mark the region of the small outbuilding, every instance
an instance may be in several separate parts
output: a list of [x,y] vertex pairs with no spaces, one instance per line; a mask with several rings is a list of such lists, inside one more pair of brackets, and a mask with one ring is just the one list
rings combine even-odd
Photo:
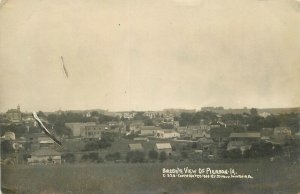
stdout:
[[172,147],[170,143],[156,143],[155,150],[160,153],[163,152],[164,152],[168,155],[171,155],[172,153]]
[[46,148],[42,148],[32,153],[30,158],[28,158],[28,163],[31,164],[61,164],[61,153],[58,152],[52,149]]

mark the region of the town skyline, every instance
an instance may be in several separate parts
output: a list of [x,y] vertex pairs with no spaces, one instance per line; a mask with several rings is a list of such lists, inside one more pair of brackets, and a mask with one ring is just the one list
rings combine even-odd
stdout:
[[48,113],[60,111],[67,112],[76,112],[76,111],[80,112],[84,112],[88,111],[93,112],[91,111],[102,112],[100,111],[109,112],[116,112],[114,113],[121,112],[151,112],[174,111],[196,111],[194,112],[201,111],[214,111],[223,110],[227,111],[234,110],[245,110],[249,111],[252,109],[256,109],[262,111],[274,110],[278,110],[280,113],[280,110],[291,110],[288,112],[295,112],[296,109],[300,109],[300,107],[261,107],[263,108],[255,107],[233,107],[213,106],[208,106],[193,108],[175,107],[171,107],[159,109],[149,109],[133,110],[135,109],[127,110],[115,110],[105,109],[100,107],[84,109],[63,109],[59,108],[54,110],[42,110],[42,109],[30,111],[25,109],[19,104],[17,106],[9,108],[0,113],[4,113],[10,110],[18,109],[21,111],[19,112],[28,113],[41,111],[44,112],[48,112]]

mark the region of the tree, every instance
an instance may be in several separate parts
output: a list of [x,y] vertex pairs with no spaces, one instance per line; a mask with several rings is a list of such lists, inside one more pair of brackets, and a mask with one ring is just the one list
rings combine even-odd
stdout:
[[121,158],[121,154],[118,152],[114,152],[116,153],[110,153],[105,156],[106,160],[111,161],[120,160]]
[[49,162],[47,163],[52,163],[53,160],[51,156],[49,156],[47,160]]
[[99,157],[97,152],[93,152],[88,155],[90,160],[93,162],[98,160]]
[[267,128],[273,128],[279,126],[280,122],[279,124],[279,119],[275,116],[273,115],[271,115],[265,118],[264,127]]
[[46,116],[42,111],[38,111],[37,114],[39,117],[43,117],[46,118]]
[[156,160],[158,157],[158,152],[154,150],[150,150],[148,153],[148,157],[151,159]]
[[191,146],[194,150],[195,149],[197,148],[197,143],[195,142],[193,142]]
[[187,159],[188,157],[188,153],[186,152],[181,152],[181,155],[183,159]]
[[89,159],[89,156],[87,154],[83,154],[85,155],[82,155],[81,160],[84,160],[85,161]]
[[259,116],[251,116],[250,118],[249,116],[248,123],[249,123],[248,130],[251,131],[260,131],[264,126],[264,118]]
[[257,116],[258,114],[258,112],[256,108],[251,108],[250,111],[250,115],[253,116]]
[[191,113],[181,113],[179,121],[180,126],[188,126],[190,123],[193,117],[193,114]]
[[238,159],[242,157],[242,154],[240,149],[231,149],[233,150],[229,150],[228,153],[228,157],[232,159]]
[[160,123],[160,127],[163,129],[172,129],[175,127],[171,124],[165,123],[162,123],[161,125]]
[[107,149],[105,148],[111,147],[111,144],[109,140],[105,139],[102,139],[98,141],[98,148],[103,149]]
[[100,139],[102,140],[92,140],[86,143],[83,150],[86,151],[92,151],[100,149],[105,149],[111,146],[112,145],[111,142],[114,141],[113,138],[104,136],[104,137]]
[[264,158],[262,157],[267,157],[274,156],[274,154],[278,151],[274,149],[277,148],[270,143],[261,142],[259,143],[252,144],[250,151],[250,157],[258,158],[260,157]]
[[53,127],[53,129],[55,133],[56,134],[60,136],[64,135],[69,136],[73,135],[72,134],[72,132],[70,128],[66,127],[64,123],[61,121],[59,121],[55,123]]
[[16,136],[16,137],[20,137],[25,135],[27,133],[27,129],[25,125],[21,125],[11,124],[12,125],[2,126],[1,127],[1,136],[4,135],[5,132],[10,131],[14,132]]
[[96,111],[92,111],[91,114],[91,116],[96,117],[94,116],[99,116],[99,113]]
[[160,152],[159,156],[159,160],[162,162],[163,162],[167,159],[167,155],[165,151],[161,151],[163,152]]
[[95,141],[90,141],[92,142],[87,142],[85,145],[83,150],[86,151],[93,151],[99,149],[99,146],[97,142]]
[[136,113],[133,119],[134,120],[141,120],[145,119],[144,112],[137,112],[137,115]]
[[74,163],[76,159],[75,160],[75,155],[71,153],[66,153],[68,154],[63,155],[63,160],[64,158],[65,162],[70,163]]
[[154,124],[153,120],[147,117],[143,119],[143,122],[145,126],[154,126]]
[[134,163],[138,163],[139,161],[139,163],[144,162],[145,154],[143,152],[137,151],[131,151],[127,153],[126,160],[128,162]]
[[12,142],[8,140],[5,140],[1,142],[1,158],[5,158],[2,156],[8,155],[14,153],[14,148],[13,150]]

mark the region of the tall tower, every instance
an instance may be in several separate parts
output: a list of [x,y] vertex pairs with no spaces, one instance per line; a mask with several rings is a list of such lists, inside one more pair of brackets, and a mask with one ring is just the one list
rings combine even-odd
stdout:
[[20,105],[18,103],[17,110],[20,111]]

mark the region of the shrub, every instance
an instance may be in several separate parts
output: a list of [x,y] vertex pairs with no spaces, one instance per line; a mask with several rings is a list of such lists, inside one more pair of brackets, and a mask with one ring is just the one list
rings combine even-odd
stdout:
[[96,141],[93,141],[86,143],[84,147],[84,151],[93,151],[98,149],[99,147]]
[[64,162],[70,163],[74,163],[76,159],[75,160],[75,155],[71,153],[68,153],[62,156],[62,158],[66,161]]
[[166,152],[162,151],[162,153],[161,151],[159,155],[159,159],[162,163],[163,162],[167,159],[167,156]]
[[229,150],[228,153],[228,157],[232,159],[237,159],[241,158],[242,154],[240,149],[231,149],[233,150]]
[[96,152],[91,153],[89,155],[89,159],[93,162],[98,160],[99,158],[98,153]]
[[126,160],[128,162],[135,163],[139,163],[137,162],[141,163],[144,162],[145,154],[143,152],[137,151],[131,151],[127,153]]
[[87,154],[83,154],[85,155],[82,155],[81,160],[84,160],[85,161],[89,159],[89,156]]
[[152,159],[157,159],[158,157],[158,152],[154,150],[150,150],[148,153],[149,158]]
[[118,152],[114,152],[116,153],[112,153],[108,154],[105,156],[106,160],[111,161],[120,160],[121,158],[121,154]]
[[188,153],[186,152],[181,152],[181,155],[183,159],[187,159],[188,157]]

